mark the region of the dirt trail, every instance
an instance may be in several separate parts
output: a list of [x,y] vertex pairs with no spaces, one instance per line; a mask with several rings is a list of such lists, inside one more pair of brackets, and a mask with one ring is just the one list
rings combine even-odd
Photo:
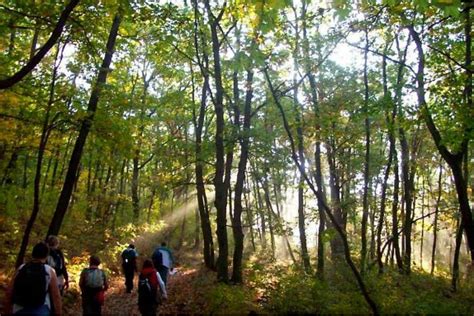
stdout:
[[[193,281],[197,276],[198,270],[188,269],[186,270],[180,270],[174,275],[169,278],[167,287],[168,295],[168,299],[159,307],[158,314],[184,314],[195,313],[203,310],[205,303],[196,292],[192,286],[194,282]],[[111,280],[109,289],[106,294],[106,301],[103,310],[103,315],[140,315],[137,304],[138,300],[138,296],[136,286],[131,293],[126,293],[123,278],[117,278]]]
[[[200,283],[202,283],[202,274],[207,273],[199,269],[185,268],[178,268],[176,273],[169,277],[167,288],[168,298],[158,309],[158,314],[190,314],[203,313],[206,309],[206,300],[203,294],[204,290],[201,286],[196,288],[196,279],[200,277]],[[138,295],[136,285],[138,276],[136,275],[134,281],[134,288],[131,294],[125,292],[124,277],[112,277],[109,281],[109,289],[106,293],[105,304],[102,310],[104,315],[140,315],[137,304],[138,300]],[[66,315],[82,315],[82,310],[80,293],[69,293],[69,297],[65,298],[69,303],[65,302],[65,306],[64,310]]]

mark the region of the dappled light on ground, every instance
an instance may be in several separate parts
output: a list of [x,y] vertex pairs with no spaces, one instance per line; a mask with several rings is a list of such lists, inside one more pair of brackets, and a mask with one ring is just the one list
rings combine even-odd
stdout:
[[[162,304],[159,308],[159,314],[191,314],[202,313],[206,308],[206,297],[203,292],[209,289],[204,287],[201,278],[200,282],[200,286],[197,286],[196,280],[199,276],[203,277],[203,272],[196,269],[188,269],[180,270],[170,277],[168,285],[168,295],[169,299]],[[110,287],[106,294],[105,304],[103,310],[103,315],[140,315],[137,304],[138,300],[138,295],[136,285],[131,294],[125,292],[124,279],[121,277],[113,277],[110,281]],[[80,300],[80,296],[77,292],[74,294],[69,292],[67,300],[75,296],[75,300],[73,304],[68,304],[65,310],[65,315],[78,315],[82,314],[82,310]],[[214,281],[207,277],[208,285],[212,285]]]
[[103,315],[140,315],[137,305],[138,298],[136,288],[130,293],[126,293],[124,284],[124,280],[121,278],[115,278],[111,280],[109,290],[107,291],[105,304],[103,308]]

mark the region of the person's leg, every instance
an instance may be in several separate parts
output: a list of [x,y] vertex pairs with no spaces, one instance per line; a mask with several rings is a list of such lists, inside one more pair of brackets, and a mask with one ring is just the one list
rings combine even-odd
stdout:
[[82,304],[83,314],[84,316],[93,314],[92,313],[92,311],[90,307],[91,303],[90,302],[90,294],[86,291],[82,293]]
[[168,272],[169,269],[165,266],[159,266],[158,269],[158,271],[165,285],[167,284],[167,280]]
[[94,316],[101,315],[101,306],[97,301],[96,299],[97,289],[87,289],[87,290],[83,292],[82,296],[83,298],[82,302],[83,308],[83,315],[86,316]]
[[127,293],[129,293],[132,291],[133,287],[134,270],[132,269],[126,269],[125,272],[125,276],[126,280],[125,282]]
[[154,304],[141,304],[143,305],[139,305],[139,309],[141,314],[144,316],[155,316],[156,314],[156,309],[154,306]]
[[92,305],[93,314],[96,315],[101,315],[101,312],[102,306],[98,303],[94,301]]
[[130,284],[132,290],[134,287],[134,282],[135,270],[132,268],[130,272]]

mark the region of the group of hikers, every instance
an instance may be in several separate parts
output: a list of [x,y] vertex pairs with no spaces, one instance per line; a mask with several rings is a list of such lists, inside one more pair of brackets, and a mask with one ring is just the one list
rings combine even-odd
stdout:
[[[69,278],[63,253],[59,248],[59,239],[55,236],[49,236],[45,242],[39,242],[33,247],[31,260],[18,268],[8,287],[4,309],[6,314],[23,315],[36,315],[41,316],[62,314],[62,297],[69,286]],[[143,262],[142,270],[139,275],[137,285],[139,310],[142,315],[156,315],[158,307],[167,297],[166,286],[169,274],[173,267],[174,261],[172,253],[164,241],[160,246],[155,249],[150,259],[146,258]],[[81,290],[83,315],[101,315],[102,307],[105,300],[105,292],[109,287],[107,275],[99,266],[101,262],[99,257],[92,255],[89,259],[89,266],[81,271],[79,282],[79,286]],[[122,266],[125,278],[125,293],[132,293],[135,273],[138,272],[137,263],[138,254],[134,245],[130,244],[121,254]]]
[[[166,243],[162,242],[160,247],[155,249],[150,259],[145,259],[143,263],[142,269],[138,279],[138,303],[139,309],[142,315],[155,315],[158,306],[162,301],[167,299],[167,295],[166,286],[169,274],[174,262],[174,258],[170,249],[166,247]],[[130,244],[122,253],[122,265],[125,277],[125,287],[127,293],[131,293],[133,288],[135,272],[137,272],[137,260],[138,254],[133,244]]]

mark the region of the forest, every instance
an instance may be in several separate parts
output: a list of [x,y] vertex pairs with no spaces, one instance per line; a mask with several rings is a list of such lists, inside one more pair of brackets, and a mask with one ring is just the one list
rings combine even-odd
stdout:
[[97,254],[113,285],[106,295],[105,314],[137,315],[136,296],[125,296],[119,254],[133,241],[143,262],[161,241],[166,241],[176,256],[176,272],[170,279],[168,300],[159,311],[168,314],[284,314],[288,313],[313,314],[474,314],[474,125],[472,36],[473,0],[73,0],[61,1],[1,0],[0,5],[0,255],[0,302],[16,268],[29,259],[33,245],[51,235],[59,236],[70,274],[70,286],[63,298],[63,312],[67,315],[81,314],[78,279],[91,254]]

